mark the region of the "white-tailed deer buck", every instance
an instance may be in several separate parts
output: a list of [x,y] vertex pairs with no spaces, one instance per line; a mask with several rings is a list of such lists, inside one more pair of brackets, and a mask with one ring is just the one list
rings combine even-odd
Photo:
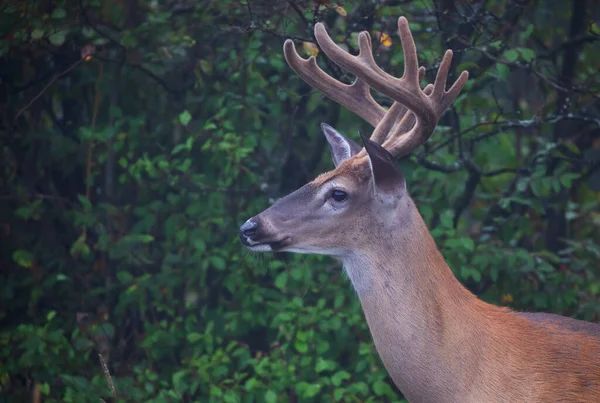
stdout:
[[[304,81],[375,126],[370,139],[362,138],[365,149],[324,123],[322,129],[329,143],[335,168],[282,199],[242,225],[240,237],[245,246],[254,251],[281,251],[331,255],[341,261],[358,295],[377,350],[394,382],[410,402],[600,402],[600,325],[551,314],[519,313],[483,302],[461,285],[445,262],[407,190],[404,176],[394,163],[394,159],[406,155],[432,135],[440,117],[458,95],[469,77],[465,71],[446,92],[446,81],[453,53],[448,49],[442,60],[434,84],[421,89],[420,84],[423,68],[419,68],[415,45],[406,18],[400,17],[398,26],[404,54],[404,75],[400,78],[392,77],[377,66],[373,58],[370,35],[365,31],[359,35],[359,56],[353,56],[336,45],[328,35],[323,24],[315,24],[315,36],[322,50],[332,61],[357,76],[354,85],[346,85],[333,79],[319,68],[314,57],[304,60],[297,53],[291,40],[285,42],[284,51],[287,62]],[[396,101],[386,111],[370,96],[370,87]]]

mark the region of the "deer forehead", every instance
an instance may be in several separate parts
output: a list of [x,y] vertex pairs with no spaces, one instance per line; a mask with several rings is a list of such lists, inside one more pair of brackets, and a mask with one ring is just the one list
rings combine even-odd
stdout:
[[337,179],[352,183],[361,183],[370,177],[368,162],[366,158],[360,158],[354,157],[345,161],[335,169],[321,174],[310,183],[318,188],[329,182],[331,182]]

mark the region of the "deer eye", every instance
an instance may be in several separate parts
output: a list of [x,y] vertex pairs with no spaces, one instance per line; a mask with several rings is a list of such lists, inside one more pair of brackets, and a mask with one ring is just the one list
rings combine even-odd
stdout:
[[345,201],[348,197],[348,195],[347,193],[343,191],[338,189],[334,189],[331,194],[331,198],[335,201],[337,202],[341,202]]

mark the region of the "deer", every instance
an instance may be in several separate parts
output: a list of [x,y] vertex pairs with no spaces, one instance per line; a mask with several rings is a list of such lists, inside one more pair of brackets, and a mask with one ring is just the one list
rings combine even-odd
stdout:
[[[328,144],[334,167],[245,222],[240,228],[239,236],[243,245],[252,251],[328,255],[341,262],[358,297],[377,353],[393,382],[409,402],[600,402],[600,325],[550,313],[520,312],[484,302],[460,283],[444,259],[408,191],[405,179],[395,160],[406,155],[429,139],[446,109],[455,101],[468,79],[468,72],[462,72],[450,88],[445,90],[453,53],[447,49],[440,63],[434,82],[420,89],[425,67],[419,67],[415,43],[406,17],[399,17],[397,24],[404,57],[404,71],[400,79],[388,74],[375,63],[369,32],[361,32],[358,37],[358,55],[353,55],[340,47],[330,38],[323,23],[315,23],[314,35],[321,50],[334,63],[355,76],[355,81],[349,85],[333,78],[320,68],[314,56],[304,59],[297,52],[291,39],[284,41],[284,55],[288,64],[307,84],[368,122],[374,129],[369,138],[359,132],[362,146],[325,123],[320,125]],[[389,98],[394,102],[386,109],[371,96],[372,89]]]

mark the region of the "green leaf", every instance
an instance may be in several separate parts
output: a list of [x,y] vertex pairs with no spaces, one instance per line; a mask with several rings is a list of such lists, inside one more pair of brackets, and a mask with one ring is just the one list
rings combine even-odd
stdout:
[[368,386],[365,382],[359,381],[361,382],[354,383],[350,385],[348,389],[358,394],[365,396],[369,394],[369,390]]
[[185,110],[185,111],[179,114],[179,119],[180,123],[184,126],[187,126],[191,120],[192,117],[189,111],[187,110]]
[[274,284],[275,282],[275,286],[281,290],[285,289],[287,284],[288,276],[287,272],[281,272],[276,278]]
[[181,370],[176,372],[172,375],[172,381],[175,391],[179,394],[184,393],[187,388],[187,384],[184,380],[184,379],[186,375],[186,371],[185,370]]
[[62,19],[66,17],[67,15],[66,11],[64,8],[60,7],[58,7],[52,12],[51,17],[53,19]]
[[346,389],[342,388],[336,388],[334,391],[334,398],[336,402],[342,400],[347,391]]
[[519,54],[517,50],[515,49],[509,49],[504,52],[504,56],[507,60],[511,62],[515,62],[519,58]]
[[88,211],[92,209],[92,205],[88,198],[85,196],[80,194],[77,196],[84,209],[84,210]]
[[508,66],[504,64],[500,63],[496,63],[496,68],[499,78],[503,80],[503,81],[507,81],[510,70]]
[[260,383],[256,378],[252,377],[247,380],[244,385],[244,389],[247,391],[251,391],[256,388],[260,385]]
[[464,237],[462,238],[450,238],[445,242],[445,246],[449,248],[455,249],[456,248],[464,249],[471,252],[474,251],[475,247],[474,241],[470,238]]
[[529,38],[531,35],[534,29],[534,25],[533,24],[529,24],[526,30],[521,33],[520,35],[520,39],[523,41]]
[[335,373],[331,378],[332,384],[335,386],[340,386],[343,381],[346,380],[351,379],[351,374],[346,371],[342,370]]
[[524,60],[529,63],[530,62],[535,59],[536,54],[534,50],[527,48],[519,48],[519,52]]
[[138,243],[145,244],[150,243],[154,241],[154,237],[152,235],[148,234],[132,234],[124,236],[120,239],[119,240],[119,244],[120,243],[124,246],[138,244]]
[[47,321],[51,321],[56,315],[56,311],[52,310],[53,311],[49,311],[46,317],[47,319]]
[[546,186],[544,181],[539,179],[538,177],[530,182],[530,186],[533,194],[537,197],[541,197],[545,195],[547,190]]
[[239,396],[236,392],[232,390],[228,390],[224,395],[223,397],[223,401],[227,403],[237,403],[241,401],[239,398]]
[[66,37],[66,32],[65,30],[61,30],[51,35],[49,38],[50,43],[55,46],[60,46],[65,43]]
[[474,241],[470,238],[464,237],[462,238],[461,239],[461,243],[464,248],[469,251],[474,251],[475,247]]
[[48,396],[50,393],[50,385],[47,383],[42,383],[40,387],[40,391],[43,395]]
[[495,41],[488,44],[488,46],[492,48],[497,49],[501,47],[502,45],[502,41]]
[[87,244],[87,238],[85,232],[82,232],[80,235],[72,245],[70,251],[71,256],[76,257],[80,255],[83,256],[88,256],[90,252],[90,248]]
[[288,322],[294,319],[295,315],[291,312],[281,312],[276,316],[280,322]]
[[290,274],[293,279],[297,281],[301,280],[304,277],[305,273],[303,269],[301,268],[295,267],[290,270]]
[[360,343],[358,353],[359,351],[359,355],[370,355],[372,352],[371,347],[366,343]]
[[197,237],[192,239],[191,242],[194,247],[195,248],[200,252],[204,252],[206,249],[206,245],[205,241],[201,238]]
[[37,28],[33,30],[31,34],[31,38],[34,40],[38,40],[44,37],[44,31],[41,29]]
[[37,199],[31,203],[23,206],[15,210],[14,213],[17,217],[27,220],[30,219],[39,219],[39,215],[41,215],[42,207],[42,199]]
[[297,390],[302,397],[307,398],[311,398],[317,395],[321,389],[322,385],[320,384],[310,384],[306,382],[299,382],[296,387]]
[[13,261],[19,265],[20,266],[25,268],[29,268],[32,267],[34,258],[33,254],[31,252],[24,250],[20,249],[15,251],[14,251],[12,255]]
[[[316,344],[316,351],[318,354],[322,354],[330,350],[330,345],[328,341],[327,340],[319,339]],[[334,366],[335,368],[335,363]]]
[[379,380],[373,384],[373,391],[374,391],[376,395],[381,396],[389,395],[393,395],[393,392],[390,386],[386,382]]
[[201,340],[204,336],[200,333],[199,333],[194,332],[187,335],[187,340],[191,343],[195,343]]
[[279,260],[274,260],[268,263],[269,270],[270,269],[276,269],[281,268],[285,266],[285,264],[283,261]]
[[224,259],[222,257],[213,255],[213,256],[210,257],[210,261],[214,267],[221,270],[225,269],[226,265],[226,263]]
[[176,230],[175,238],[178,243],[182,243],[187,240],[187,235],[188,233],[186,228],[182,228],[177,231]]
[[580,178],[580,174],[570,173],[566,173],[560,176],[560,181],[562,185],[566,188],[570,188],[572,185],[572,183]]
[[303,353],[303,354],[308,352],[308,344],[304,341],[296,339],[294,346],[298,352]]
[[121,38],[120,42],[123,47],[129,48],[133,48],[137,46],[138,42],[135,36],[130,33],[132,32],[128,31],[125,31],[125,35]]
[[265,402],[268,403],[275,403],[277,400],[277,396],[275,392],[271,390],[267,390],[269,391],[265,392],[264,399]]
[[133,281],[133,277],[132,274],[127,271],[123,270],[122,270],[118,272],[117,272],[116,276],[119,282],[123,283],[124,284],[128,284],[132,282]]
[[321,357],[317,357],[317,362],[315,366],[315,371],[318,373],[325,371],[329,371],[334,369],[336,368],[336,364],[334,361],[330,360],[326,360]]

